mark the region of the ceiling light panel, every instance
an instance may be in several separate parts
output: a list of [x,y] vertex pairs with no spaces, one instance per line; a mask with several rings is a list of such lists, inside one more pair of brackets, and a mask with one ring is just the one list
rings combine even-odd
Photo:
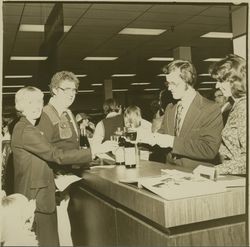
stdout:
[[214,88],[198,88],[198,91],[205,91],[212,90]]
[[136,76],[136,74],[114,74],[110,77],[132,77]]
[[[26,24],[21,24],[19,28],[19,31],[24,32],[44,32],[45,30],[45,29],[44,25],[40,25]],[[72,26],[67,25],[65,26],[64,27],[64,32],[68,32],[70,30]]]
[[118,57],[86,57],[82,60],[89,61],[112,61],[118,59]]
[[10,60],[18,60],[16,61],[21,60],[26,60],[30,61],[39,60],[45,60],[49,57],[35,56],[30,57],[32,56],[12,56],[11,55]]
[[9,79],[24,78],[32,78],[32,75],[5,75],[4,78]]
[[233,34],[228,32],[209,32],[199,37],[206,38],[218,38],[229,39],[233,38]]
[[152,57],[147,60],[149,61],[172,61],[175,59],[172,57]]
[[211,76],[212,75],[205,73],[201,73],[203,74],[198,74],[198,76],[203,77],[207,76]]
[[161,89],[157,88],[148,88],[144,89],[144,91],[159,91]]
[[89,93],[94,92],[94,90],[78,90],[78,93]]
[[208,59],[204,59],[203,61],[208,62],[217,62],[223,59],[221,58],[206,58]]
[[147,85],[151,84],[146,82],[144,83],[132,83],[131,85],[135,86],[138,85]]
[[103,84],[101,83],[95,83],[91,84],[91,86],[103,86]]
[[76,75],[76,77],[81,78],[88,76],[85,74],[78,74],[80,75]]
[[155,29],[139,28],[125,28],[119,32],[119,34],[134,35],[159,35],[166,31],[166,29]]
[[129,90],[127,89],[114,89],[111,91],[116,92],[124,92]]
[[25,86],[23,85],[11,85],[7,86],[3,86],[3,88],[21,88]]
[[206,82],[201,82],[201,84],[216,84],[218,82],[214,81],[204,81]]

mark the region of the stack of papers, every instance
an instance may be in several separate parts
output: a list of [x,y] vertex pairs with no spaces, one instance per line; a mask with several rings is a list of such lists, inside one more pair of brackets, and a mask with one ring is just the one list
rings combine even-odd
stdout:
[[227,187],[223,184],[219,184],[216,182],[205,178],[200,176],[195,175],[191,173],[188,173],[175,170],[168,170],[165,174],[158,177],[150,177],[140,178],[138,182],[138,187],[143,187],[149,190],[163,198],[167,200],[172,200],[204,195],[225,192]]

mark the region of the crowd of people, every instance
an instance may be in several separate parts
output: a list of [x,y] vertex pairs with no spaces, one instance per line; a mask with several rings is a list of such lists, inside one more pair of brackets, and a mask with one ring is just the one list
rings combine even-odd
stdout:
[[[161,155],[152,155],[151,159],[193,169],[201,164],[214,167],[219,174],[246,174],[246,60],[236,55],[229,55],[209,68],[210,75],[217,80],[214,102],[202,96],[195,90],[197,75],[195,67],[190,61],[182,60],[175,60],[164,67],[163,71],[166,75],[166,88],[160,93],[159,106],[153,118],[152,123],[142,118],[141,110],[138,106],[130,105],[124,110],[115,99],[109,99],[104,102],[103,107],[105,118],[95,125],[91,122],[86,114],[78,114],[75,118],[70,108],[75,99],[79,84],[79,80],[72,72],[62,71],[55,74],[52,78],[50,84],[51,97],[48,104],[43,106],[43,94],[39,88],[27,86],[21,89],[15,94],[15,107],[20,117],[11,135],[11,149],[13,154],[14,176],[14,194],[5,196],[3,192],[1,198],[5,214],[5,222],[1,231],[3,232],[1,241],[3,245],[9,245],[12,240],[8,235],[8,217],[13,217],[12,210],[18,200],[21,205],[33,204],[28,200],[35,200],[35,206],[26,206],[31,215],[20,216],[20,225],[23,224],[23,231],[16,230],[27,236],[25,245],[56,246],[61,245],[58,233],[57,207],[63,201],[70,203],[68,190],[59,193],[54,182],[58,176],[81,170],[89,167],[89,163],[100,153],[115,152],[118,144],[110,138],[118,128],[132,128],[137,131],[137,142],[144,143],[158,148],[156,152],[160,152]],[[80,138],[82,133],[87,133],[90,147],[80,148]],[[22,241],[16,238],[15,245],[22,245]],[[29,218],[29,227],[25,226]]]

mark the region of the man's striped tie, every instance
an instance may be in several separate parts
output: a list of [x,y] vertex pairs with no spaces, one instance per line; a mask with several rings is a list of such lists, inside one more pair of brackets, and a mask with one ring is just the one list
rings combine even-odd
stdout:
[[180,127],[181,120],[181,116],[183,109],[183,107],[181,103],[178,103],[176,111],[175,123],[175,127],[174,132],[175,136],[178,136],[180,132],[181,126]]

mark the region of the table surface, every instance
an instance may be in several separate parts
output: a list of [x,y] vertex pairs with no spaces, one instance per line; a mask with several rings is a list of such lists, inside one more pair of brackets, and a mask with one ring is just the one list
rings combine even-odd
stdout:
[[140,161],[139,165],[133,169],[126,169],[125,166],[116,166],[113,168],[96,168],[86,171],[82,175],[82,185],[86,185],[90,188],[102,195],[141,215],[158,224],[164,227],[172,227],[211,220],[215,220],[233,216],[245,214],[245,187],[240,187],[230,188],[225,192],[168,201],[144,189],[140,189],[130,185],[118,182],[122,180],[129,180],[133,181],[140,177],[157,176],[161,175],[161,169],[175,169],[188,172],[189,170],[180,167],[149,161]]

